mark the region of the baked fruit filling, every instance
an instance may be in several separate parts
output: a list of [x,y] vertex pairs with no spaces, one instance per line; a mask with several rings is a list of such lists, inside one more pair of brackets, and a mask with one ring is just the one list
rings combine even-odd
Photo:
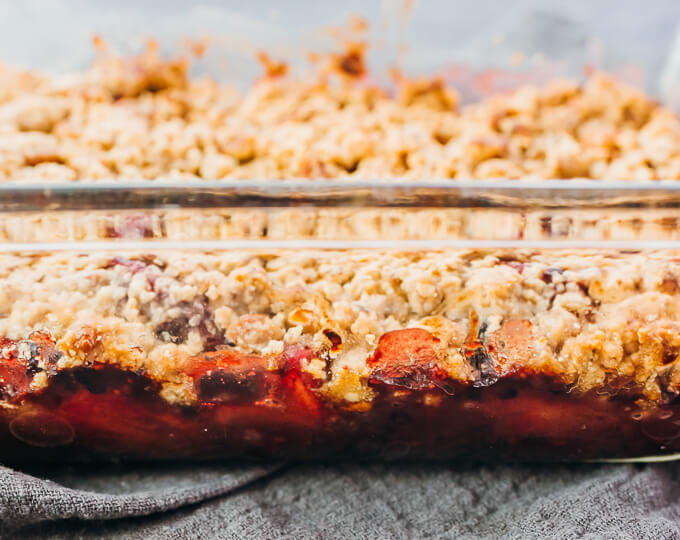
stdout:
[[[679,451],[680,253],[673,251],[448,249],[425,251],[376,250],[120,251],[113,242],[110,252],[0,255],[0,456],[4,459],[97,459],[105,457],[152,459],[232,457],[314,459],[347,456],[368,458],[589,459],[669,454]],[[395,178],[591,178],[606,181],[680,178],[680,125],[675,114],[606,76],[595,76],[582,85],[559,83],[542,90],[527,88],[462,107],[441,81],[400,81],[395,95],[367,85],[360,49],[332,58],[342,84],[321,80],[303,83],[283,78],[284,68],[268,60],[268,74],[243,97],[215,83],[188,80],[185,62],[163,62],[150,52],[129,62],[107,56],[86,73],[64,79],[0,69],[0,180],[178,179]],[[159,229],[179,224],[140,212],[93,233],[97,239],[155,238]],[[323,220],[292,211],[273,227],[220,214],[214,217],[241,231],[258,229],[262,238],[285,232],[289,222],[323,239]],[[356,234],[379,239],[378,223],[367,216]],[[440,219],[438,211],[418,210],[420,225]],[[492,216],[491,222],[467,222],[466,227],[503,228]],[[539,222],[539,232],[559,236],[550,222]],[[633,218],[620,226],[637,227]]]

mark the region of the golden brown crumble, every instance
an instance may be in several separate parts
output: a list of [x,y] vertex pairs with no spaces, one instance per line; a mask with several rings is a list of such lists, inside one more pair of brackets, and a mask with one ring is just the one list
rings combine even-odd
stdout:
[[[635,381],[650,400],[659,400],[680,386],[678,266],[676,253],[637,254],[453,250],[425,252],[160,253],[153,257],[103,255],[0,256],[0,336],[19,341],[34,331],[47,330],[57,342],[60,369],[98,361],[144,372],[162,384],[162,395],[170,401],[191,402],[195,395],[183,365],[195,355],[221,347],[237,347],[241,352],[273,357],[292,344],[332,353],[331,357],[306,359],[302,369],[318,381],[324,396],[360,408],[372,400],[367,361],[381,338],[393,330],[424,329],[436,340],[437,366],[453,380],[473,383],[480,369],[462,354],[484,328],[488,345],[503,351],[504,370],[516,366],[552,374],[585,390],[605,386],[611,373]],[[335,59],[344,83],[336,86],[327,81],[301,82],[285,78],[282,66],[263,56],[269,74],[243,95],[210,81],[189,81],[186,61],[160,61],[153,46],[141,57],[127,61],[107,56],[83,74],[49,79],[1,67],[0,73],[0,178],[6,180],[206,179],[347,178],[387,179],[468,178],[590,178],[606,180],[680,179],[680,124],[675,114],[605,75],[594,76],[582,85],[557,81],[543,90],[527,87],[460,107],[456,92],[437,79],[400,81],[394,97],[380,89],[363,85],[364,62],[360,45]],[[291,234],[291,221],[307,235],[323,237],[323,211],[303,221],[300,214],[271,213],[263,226],[248,211],[228,221],[237,235],[259,237]],[[157,221],[133,218],[96,236],[112,237],[123,229],[144,238],[156,236]],[[463,222],[453,220],[440,227],[450,238],[458,235]],[[372,238],[377,225],[354,223],[363,238]],[[327,225],[335,238],[339,223],[349,224],[331,212]],[[16,238],[9,223],[3,237]],[[433,222],[434,211],[417,222]]]
[[364,83],[363,44],[353,43],[344,54],[333,55],[329,61],[345,80],[337,86],[326,78],[303,82],[284,77],[286,66],[263,56],[268,74],[244,95],[208,80],[189,80],[186,60],[161,61],[154,45],[142,56],[127,60],[104,54],[86,73],[51,78],[0,67],[0,180],[142,179],[353,178],[387,179],[468,178],[590,178],[606,180],[680,179],[680,125],[675,113],[606,75],[594,75],[581,85],[559,80],[542,89],[524,87],[505,95],[495,95],[473,105],[459,106],[456,92],[435,79],[398,80],[395,95]]
[[0,256],[0,335],[15,341],[36,331],[48,331],[63,354],[59,368],[102,362],[144,372],[162,383],[167,396],[186,401],[194,399],[184,372],[186,362],[205,351],[234,347],[242,353],[272,357],[294,344],[331,354],[314,358],[302,367],[322,384],[321,391],[333,399],[353,403],[368,400],[372,394],[366,383],[370,368],[367,361],[382,335],[407,328],[425,330],[437,339],[437,364],[452,380],[473,383],[479,371],[464,353],[483,335],[485,346],[502,351],[503,369],[548,373],[583,390],[605,386],[612,376],[628,378],[638,384],[648,398],[658,401],[680,385],[680,325],[679,271],[676,252],[627,254],[596,252],[555,252],[450,250],[419,253],[386,251],[233,253],[161,253],[155,256],[96,254],[75,257],[70,253],[38,256]]

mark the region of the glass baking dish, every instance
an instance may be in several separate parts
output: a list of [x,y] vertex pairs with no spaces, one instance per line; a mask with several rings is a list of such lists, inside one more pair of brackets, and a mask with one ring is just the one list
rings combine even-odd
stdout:
[[308,459],[350,458],[559,460],[668,458],[680,450],[679,294],[680,246],[678,228],[680,192],[676,184],[618,183],[611,187],[597,182],[549,180],[526,184],[501,180],[483,184],[468,182],[292,182],[208,183],[199,187],[165,183],[38,185],[17,185],[2,187],[0,278],[2,294],[2,459],[157,459],[230,457]]
[[[213,144],[227,159],[197,162],[212,129],[194,131],[179,168],[124,168],[128,161],[172,161],[162,144],[149,160],[134,139],[119,157],[90,167],[93,154],[113,152],[129,126],[139,134],[152,128],[117,116],[132,100],[134,112],[182,123],[190,113],[183,102],[155,105],[155,96],[184,87],[187,65],[180,61],[159,65],[156,48],[130,62],[98,65],[106,84],[94,87],[59,78],[50,106],[17,100],[0,67],[0,455],[1,461],[135,459],[323,459],[618,460],[673,459],[680,454],[680,160],[672,154],[676,120],[666,108],[644,137],[639,132],[656,108],[604,77],[591,84],[583,118],[609,121],[607,104],[622,102],[614,120],[628,129],[626,138],[602,138],[597,121],[582,133],[604,152],[599,169],[587,167],[569,140],[549,170],[516,171],[506,154],[523,151],[523,140],[509,150],[502,137],[532,137],[525,120],[537,98],[558,109],[546,124],[570,122],[564,106],[583,86],[559,86],[541,99],[528,92],[491,118],[489,131],[465,141],[459,169],[430,167],[458,135],[446,121],[427,137],[434,154],[418,151],[422,133],[399,132],[396,144],[414,145],[414,154],[396,152],[394,167],[411,178],[395,178],[333,151],[347,140],[328,143],[329,161],[308,160],[284,131],[284,159],[294,155],[296,169],[273,180],[258,176],[253,142],[237,136]],[[148,35],[157,36],[162,55],[196,51],[190,78],[206,74],[246,89],[263,73],[251,59],[261,48],[290,59],[320,50],[341,67],[340,85],[360,89],[337,108],[346,111],[366,96],[367,110],[352,119],[358,125],[382,97],[418,111],[435,104],[443,114],[487,95],[603,69],[677,108],[679,53],[671,49],[677,4],[658,9],[568,3],[539,13],[513,3],[511,17],[494,2],[481,0],[462,17],[441,17],[449,2],[374,4],[299,2],[297,9],[280,10],[277,3],[188,2],[95,4],[67,0],[48,6],[32,2],[1,6],[0,51],[11,63],[59,72],[83,68],[95,51],[83,45],[97,32],[97,47],[138,53]],[[343,55],[336,52],[338,34],[318,30],[358,10],[367,17],[370,30]],[[89,102],[70,110],[64,103],[78,93],[103,106],[101,122],[88,125],[87,144],[80,146],[77,119],[87,117]],[[209,84],[196,93],[198,111],[206,95],[231,112],[233,95]],[[389,66],[403,91],[415,75],[436,73],[440,79],[418,79],[405,97],[390,87]],[[645,151],[617,168],[601,168],[635,150],[638,136]],[[275,58],[261,56],[273,80],[288,69]],[[61,133],[72,154],[45,138],[62,120]],[[18,79],[30,92],[42,83],[29,75]],[[183,139],[173,127],[157,140]],[[533,166],[547,160],[545,149],[532,156]],[[312,79],[294,60],[289,70]],[[600,180],[572,179],[586,172]],[[441,170],[456,177],[436,180]],[[364,143],[349,140],[360,154]]]

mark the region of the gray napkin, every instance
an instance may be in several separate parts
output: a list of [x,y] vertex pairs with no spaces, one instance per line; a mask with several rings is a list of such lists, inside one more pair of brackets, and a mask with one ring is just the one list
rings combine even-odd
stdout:
[[5,538],[249,538],[604,538],[680,538],[680,463],[644,465],[475,466],[469,465],[354,465],[238,466],[226,464],[83,467],[34,469],[29,474],[0,467],[0,537]]

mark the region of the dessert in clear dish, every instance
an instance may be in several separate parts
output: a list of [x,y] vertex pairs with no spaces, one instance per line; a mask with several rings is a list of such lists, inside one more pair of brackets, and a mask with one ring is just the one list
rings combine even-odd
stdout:
[[106,55],[81,75],[47,77],[3,67],[0,73],[0,172],[3,206],[0,218],[0,458],[5,460],[267,458],[305,459],[358,458],[368,459],[581,460],[670,456],[680,450],[680,247],[677,243],[677,180],[680,176],[680,123],[675,113],[611,77],[596,74],[583,83],[557,81],[544,88],[525,87],[461,106],[455,91],[437,79],[398,80],[392,92],[367,83],[361,48],[328,57],[331,70],[309,81],[286,78],[284,68],[269,61],[266,75],[243,95],[209,80],[191,80],[184,60],[161,60],[154,49],[130,61]]

